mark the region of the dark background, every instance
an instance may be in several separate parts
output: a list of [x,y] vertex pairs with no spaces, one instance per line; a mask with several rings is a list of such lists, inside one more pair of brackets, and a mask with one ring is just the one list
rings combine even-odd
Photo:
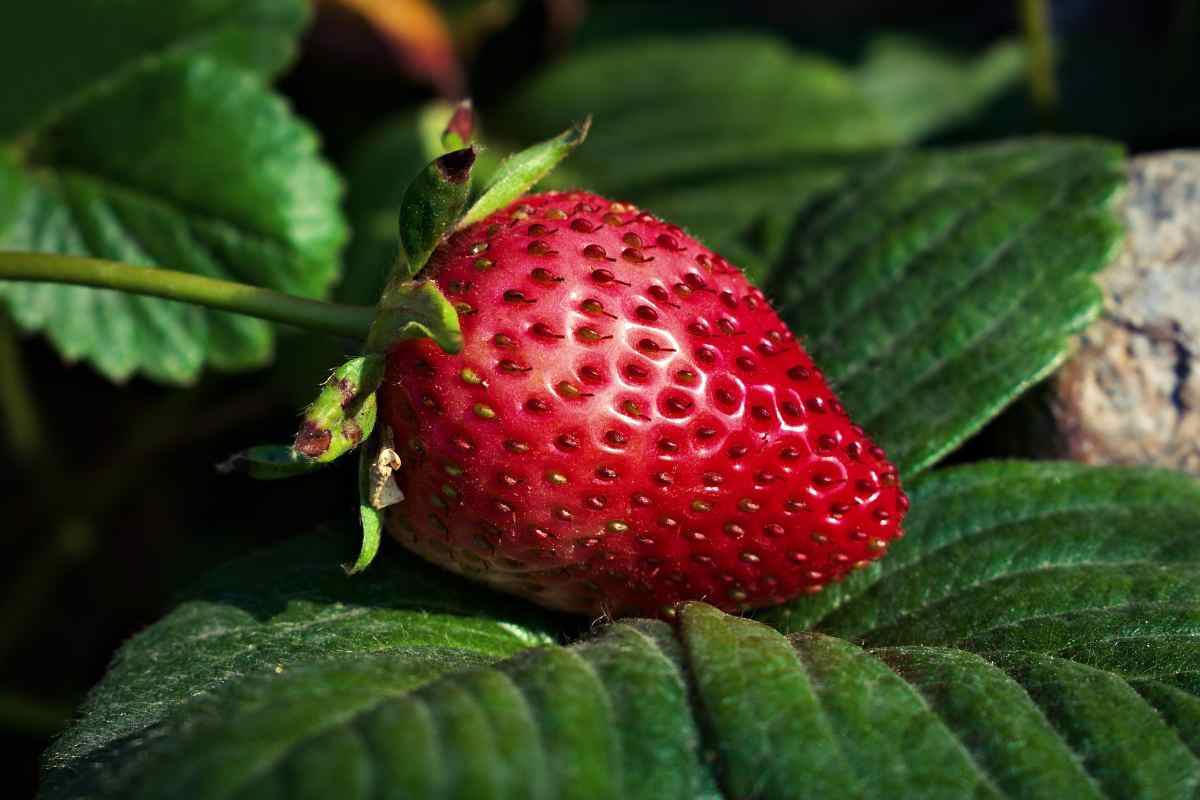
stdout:
[[[290,440],[299,410],[325,368],[282,340],[280,358],[272,369],[235,376],[212,374],[192,389],[169,389],[139,380],[113,387],[85,366],[67,364],[40,339],[28,339],[13,353],[0,353],[0,365],[29,389],[42,414],[40,454],[21,459],[7,442],[0,450],[0,508],[5,520],[0,555],[0,748],[16,757],[14,797],[33,793],[38,757],[126,638],[163,615],[175,591],[217,562],[335,519],[351,519],[357,502],[353,477],[344,465],[292,482],[262,483],[218,476],[212,465],[250,443]],[[512,13],[460,56],[458,65],[437,75],[414,69],[363,22],[331,11],[320,14],[279,87],[322,133],[327,155],[336,163],[380,119],[437,95],[468,91],[484,111],[537,68],[588,44],[653,32],[683,33],[712,30],[768,31],[851,64],[872,36],[882,31],[915,33],[968,54],[1022,33],[1015,2],[841,0],[704,2],[580,2],[576,0],[511,0]],[[1036,108],[1024,86],[1001,98],[969,124],[943,137],[944,141],[977,140],[1043,130],[1090,133],[1121,140],[1132,152],[1192,146],[1200,139],[1200,1],[1059,0],[1051,3],[1060,101],[1052,114]],[[993,426],[956,456],[961,461],[995,453],[1003,447]],[[473,4],[460,1],[442,3],[455,12]]]

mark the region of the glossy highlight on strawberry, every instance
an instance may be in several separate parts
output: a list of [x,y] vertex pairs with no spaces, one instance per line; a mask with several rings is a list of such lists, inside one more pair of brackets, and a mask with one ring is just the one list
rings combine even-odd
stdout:
[[579,192],[531,195],[450,237],[433,255],[427,271],[458,310],[465,344],[461,354],[448,355],[427,339],[401,342],[390,351],[378,409],[404,464],[395,477],[406,499],[388,510],[389,531],[407,547],[436,564],[553,608],[596,614],[667,614],[678,601],[698,598],[730,611],[775,604],[818,589],[880,556],[897,537],[908,502],[884,453],[851,420],[800,343],[740,271],[677,228],[629,205]]

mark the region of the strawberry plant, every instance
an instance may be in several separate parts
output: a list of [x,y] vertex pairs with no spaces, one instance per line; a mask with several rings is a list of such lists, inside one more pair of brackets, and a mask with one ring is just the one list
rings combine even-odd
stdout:
[[[1200,486],[1163,470],[975,458],[960,446],[1060,364],[1104,302],[1092,276],[1112,260],[1123,237],[1116,210],[1126,179],[1122,146],[1090,137],[1048,136],[934,147],[927,144],[1013,83],[1026,61],[1023,49],[1006,43],[971,61],[885,39],[857,70],[764,36],[715,34],[618,40],[552,65],[481,110],[435,100],[378,126],[333,167],[312,125],[268,83],[288,61],[308,14],[300,0],[104,4],[71,0],[69,18],[30,6],[0,33],[0,64],[16,72],[52,33],[78,43],[78,54],[20,84],[0,110],[0,301],[11,324],[107,378],[189,386],[204,372],[249,370],[292,357],[323,378],[288,444],[251,444],[219,465],[225,481],[282,480],[304,487],[323,473],[358,488],[358,506],[218,568],[184,591],[170,613],[130,638],[43,759],[41,797],[597,797],[1194,796],[1200,777],[1197,623],[1200,611]],[[128,34],[93,40],[94,31],[125,21]]]

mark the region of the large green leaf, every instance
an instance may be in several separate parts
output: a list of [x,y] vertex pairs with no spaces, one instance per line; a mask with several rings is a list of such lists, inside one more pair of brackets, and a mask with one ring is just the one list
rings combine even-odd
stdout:
[[[1069,463],[1036,464],[996,462],[933,472],[907,486],[913,504],[905,520],[906,537],[892,545],[889,555],[815,596],[764,613],[761,617],[785,631],[817,630],[874,645],[936,644],[981,650],[1016,647],[1052,652],[1073,646],[1076,636],[1091,642],[1099,629],[1136,625],[1137,613],[1121,623],[1129,603],[1197,602],[1200,586],[1181,579],[1200,563],[1200,483],[1180,474],[1120,469],[1088,469]],[[1169,626],[1174,615],[1159,618]]]
[[767,285],[780,312],[828,376],[855,420],[879,440],[906,476],[938,460],[1066,357],[1069,338],[1098,313],[1102,298],[1089,276],[1109,262],[1121,237],[1113,206],[1124,181],[1122,156],[1118,147],[1089,141],[1031,140],[937,152],[893,154],[852,176],[801,213]]
[[[307,19],[309,4],[300,0],[57,0],[50,2],[15,2],[8,5],[0,31],[0,74],[4,89],[4,101],[0,106],[0,141],[28,135],[67,114],[74,112],[91,97],[151,60],[168,55],[204,54],[271,75],[291,59],[295,39]],[[136,125],[135,117],[128,121],[130,129]]]
[[[345,229],[338,207],[340,187],[337,177],[319,157],[316,137],[253,75],[209,58],[172,58],[147,62],[103,88],[24,144],[19,156],[0,154],[0,248],[84,254],[149,266],[159,265],[263,285],[306,296],[321,295],[333,279]],[[171,302],[78,287],[0,283],[0,292],[15,319],[24,329],[44,331],[68,359],[86,359],[108,377],[120,380],[138,371],[161,381],[183,383],[194,379],[205,362],[227,370],[262,364],[271,356],[273,331],[266,322]]]
[[908,532],[888,558],[816,597],[761,615],[783,631],[694,603],[681,610],[676,630],[659,621],[623,621],[567,647],[550,644],[553,630],[571,636],[579,627],[390,553],[362,578],[346,579],[335,568],[340,549],[329,539],[300,540],[217,573],[175,612],[126,646],[76,724],[49,755],[45,797],[402,797],[443,798],[948,797],[1191,797],[1200,784],[1200,530],[1200,485],[1182,475],[1059,464],[995,463],[939,471],[912,482]]
[[387,681],[407,681],[505,657],[525,648],[551,642],[554,617],[408,558],[379,559],[368,572],[348,579],[339,565],[353,560],[353,536],[301,537],[217,571],[191,590],[170,615],[126,644],[113,662],[107,679],[86,701],[83,720],[59,739],[47,756],[48,794],[70,796],[92,793],[110,774],[110,766],[144,745],[143,739],[173,718],[193,719],[189,704],[231,685],[238,697],[248,697],[238,686],[246,682],[281,679],[299,668],[302,675],[329,668],[310,689],[318,695],[333,688],[320,683],[364,663],[363,672]]

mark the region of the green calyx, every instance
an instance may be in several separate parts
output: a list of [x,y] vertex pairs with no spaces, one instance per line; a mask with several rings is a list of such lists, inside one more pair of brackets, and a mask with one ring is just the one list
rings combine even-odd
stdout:
[[217,466],[218,471],[224,474],[244,474],[259,480],[273,480],[289,478],[311,472],[323,465],[302,455],[289,445],[258,445],[235,454]]
[[453,231],[478,221],[521,197],[585,140],[591,122],[589,117],[559,135],[515,154],[501,163],[470,208],[463,213],[471,193],[471,180],[478,150],[470,141],[475,131],[475,117],[469,101],[464,101],[457,106],[441,134],[441,146],[454,149],[433,159],[416,177],[405,192],[399,215],[400,248],[397,262],[380,299],[365,349],[370,353],[384,353],[398,340],[421,337],[432,338],[445,352],[456,353],[462,348],[462,337],[455,309],[432,281],[419,279],[436,249]]
[[513,202],[525,194],[539,181],[547,175],[578,146],[585,140],[591,124],[589,116],[557,136],[513,155],[503,161],[470,209],[459,219],[456,227],[461,228],[479,221]]
[[467,209],[478,148],[471,143],[476,123],[468,100],[455,108],[441,135],[440,146],[448,151],[437,156],[421,171],[405,191],[399,214],[398,257],[378,302],[364,342],[364,354],[342,364],[323,385],[315,401],[308,408],[292,446],[265,445],[239,453],[220,466],[222,470],[242,472],[265,480],[304,474],[358,448],[359,515],[363,538],[356,562],[343,566],[349,576],[364,570],[374,558],[380,545],[385,507],[403,501],[392,475],[401,465],[387,429],[375,430],[377,407],[376,391],[382,380],[386,355],[396,343],[407,339],[430,338],[447,353],[460,353],[464,343],[457,311],[425,270],[438,247],[456,230],[480,220],[522,197],[585,139],[591,120],[585,120],[558,136],[513,155],[501,163],[473,204]]
[[302,456],[320,463],[329,462],[348,452],[369,436],[374,427],[376,415],[376,402],[375,391],[383,378],[384,358],[380,353],[352,358],[336,369],[323,385],[316,399],[306,410],[302,424],[293,444],[293,449]]
[[261,480],[283,479],[305,474],[333,461],[356,447],[371,436],[375,426],[377,411],[376,391],[383,377],[385,359],[381,353],[352,358],[339,366],[322,385],[317,397],[305,411],[303,420],[292,445],[259,445],[237,453],[218,466],[218,470],[226,474],[239,473]]
[[476,158],[476,149],[471,145],[439,157],[430,163],[414,180],[405,193],[400,210],[399,222],[401,247],[404,258],[397,266],[397,270],[403,272],[405,277],[410,278],[419,273],[445,235],[459,219],[470,193],[470,174]]
[[476,118],[468,100],[453,109],[439,136],[434,128],[423,132],[433,158],[406,189],[399,212],[399,247],[396,262],[376,307],[341,305],[250,285],[147,265],[142,266],[57,253],[0,252],[0,281],[22,281],[90,286],[173,300],[341,336],[364,339],[364,353],[337,367],[308,408],[293,444],[258,445],[236,454],[217,467],[223,473],[239,473],[269,481],[308,473],[353,450],[360,449],[360,513],[365,537],[358,560],[346,570],[352,575],[368,566],[379,545],[383,507],[398,501],[391,476],[400,461],[384,434],[374,434],[377,410],[376,392],[382,380],[387,354],[398,341],[427,337],[448,353],[459,353],[464,345],[457,311],[428,273],[429,260],[449,235],[518,200],[585,139],[591,119],[583,120],[560,135],[515,154],[501,162],[472,204],[471,178],[480,148],[471,142],[476,134]]
[[462,350],[463,339],[456,309],[432,280],[399,280],[391,283],[386,287],[380,301],[375,319],[367,338],[366,348],[369,353],[385,353],[398,341],[416,338],[430,338],[448,353],[455,354]]

